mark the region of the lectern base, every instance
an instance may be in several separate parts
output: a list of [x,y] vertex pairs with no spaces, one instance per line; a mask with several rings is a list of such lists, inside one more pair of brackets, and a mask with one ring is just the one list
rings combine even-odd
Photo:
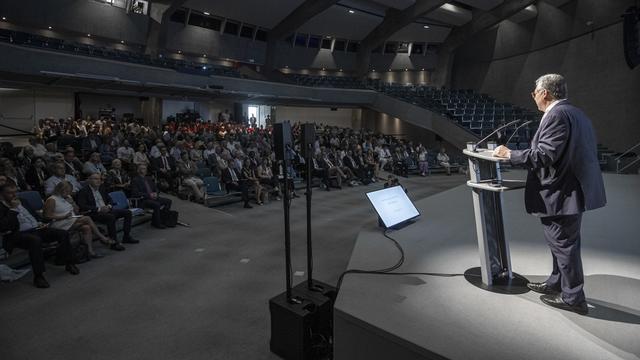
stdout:
[[481,271],[480,267],[474,267],[476,268],[471,268],[465,271],[464,276],[468,282],[477,287],[491,292],[503,294],[523,294],[529,291],[526,285],[529,281],[525,277],[512,272],[513,278],[495,278],[492,285],[487,285],[482,282]]

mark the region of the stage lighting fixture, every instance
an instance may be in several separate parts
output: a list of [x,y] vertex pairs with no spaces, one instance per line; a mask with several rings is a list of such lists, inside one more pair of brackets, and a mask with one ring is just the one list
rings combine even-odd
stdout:
[[202,70],[207,70],[207,66],[202,66]]
[[430,28],[429,25],[423,25],[424,30],[425,29],[429,29]]
[[120,43],[123,44],[126,42],[123,40],[121,40]]
[[53,29],[52,26],[48,26],[48,29],[51,30]]
[[210,13],[205,11],[204,13],[203,11],[203,14],[209,16],[210,14]]
[[7,18],[3,16],[2,19],[4,21],[8,20],[7,19]]
[[178,54],[182,54],[182,51],[180,50],[177,51]]
[[87,37],[91,37],[91,34],[89,33],[88,32]]
[[356,12],[354,10],[350,9],[347,11],[351,14],[354,14]]

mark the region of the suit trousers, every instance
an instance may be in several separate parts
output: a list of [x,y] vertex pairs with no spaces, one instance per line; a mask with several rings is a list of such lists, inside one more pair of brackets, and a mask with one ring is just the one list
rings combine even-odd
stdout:
[[28,251],[34,275],[40,275],[45,272],[44,252],[42,246],[43,243],[57,242],[56,253],[56,263],[65,264],[72,263],[72,254],[68,231],[51,228],[45,228],[39,230],[27,231],[19,233],[15,243],[16,247],[24,249]]
[[564,215],[546,217],[540,218],[544,229],[544,235],[553,256],[553,270],[546,282],[550,287],[557,290],[561,290],[563,300],[568,304],[573,305],[585,301],[585,295],[583,289],[584,283],[584,279],[580,247],[580,231],[582,214]]
[[161,218],[160,211],[162,209],[169,210],[171,206],[172,202],[170,199],[159,197],[155,199],[144,199],[141,203],[142,208],[149,208],[153,210],[152,217],[152,224],[157,226],[162,224]]
[[125,209],[113,209],[108,212],[97,212],[90,215],[93,220],[98,223],[104,224],[107,226],[108,232],[109,237],[117,242],[116,220],[123,217],[123,231],[124,235],[123,238],[128,238],[130,233],[132,218],[131,210]]

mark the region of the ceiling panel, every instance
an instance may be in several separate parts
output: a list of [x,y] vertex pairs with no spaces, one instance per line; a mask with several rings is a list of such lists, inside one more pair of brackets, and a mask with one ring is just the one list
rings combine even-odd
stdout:
[[501,0],[456,0],[460,3],[462,3],[470,6],[476,8],[483,10],[489,10],[503,3],[505,1]]
[[188,0],[184,6],[189,8],[208,12],[212,14],[268,28],[272,28],[297,7],[305,1],[303,0],[277,0],[277,6],[269,6],[265,1],[257,0]]
[[398,9],[403,9],[408,7],[414,4],[416,0],[372,0],[375,2],[383,5],[387,7],[390,7]]
[[472,12],[459,6],[452,5],[452,4],[447,3],[427,15],[426,19],[437,21],[443,23],[459,26],[463,25],[472,20]]
[[328,9],[313,18],[300,28],[298,32],[322,35],[326,35],[354,40],[361,40],[383,20],[380,17],[356,11],[352,14],[349,13],[347,8],[335,5]]
[[393,41],[421,42],[436,43],[440,43],[444,41],[450,32],[450,28],[438,26],[432,26],[428,29],[424,29],[422,24],[413,23],[393,34],[389,39]]

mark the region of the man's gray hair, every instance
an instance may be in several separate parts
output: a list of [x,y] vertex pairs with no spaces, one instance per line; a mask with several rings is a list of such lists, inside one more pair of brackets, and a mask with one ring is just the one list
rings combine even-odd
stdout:
[[554,99],[558,100],[567,98],[568,96],[567,84],[563,76],[558,74],[547,74],[542,76],[536,80],[536,90],[541,89],[547,90]]

